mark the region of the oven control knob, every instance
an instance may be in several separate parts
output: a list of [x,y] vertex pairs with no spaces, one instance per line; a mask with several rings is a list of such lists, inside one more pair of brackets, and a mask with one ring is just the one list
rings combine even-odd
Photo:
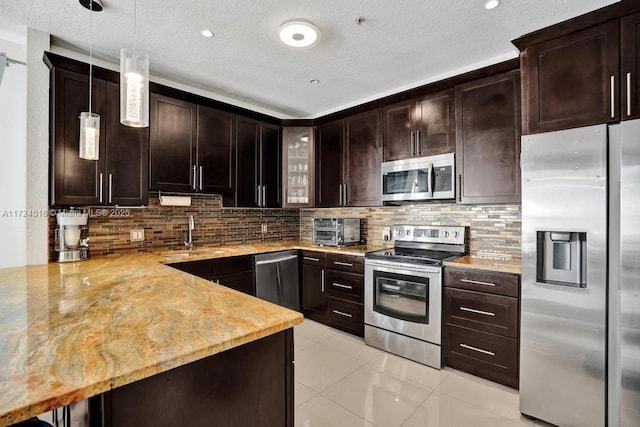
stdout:
[[455,231],[454,233],[453,231],[453,236],[454,238],[458,238],[459,236],[459,232]]
[[444,237],[447,238],[449,237],[449,233],[448,231],[444,231]]

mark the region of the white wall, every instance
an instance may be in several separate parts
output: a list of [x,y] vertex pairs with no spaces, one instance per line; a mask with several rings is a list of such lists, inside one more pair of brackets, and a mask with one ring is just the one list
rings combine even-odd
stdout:
[[[49,148],[49,71],[43,60],[43,53],[50,49],[50,34],[28,28],[27,35],[27,87],[26,91],[27,99],[27,148],[26,179],[27,183],[26,200],[27,210],[34,213],[48,212],[49,170],[48,166]],[[27,265],[48,263],[48,219],[42,215],[36,215],[27,219],[26,241],[27,251]]]
[[[0,268],[26,265],[26,231],[27,227],[26,208],[27,176],[26,169],[27,147],[27,71],[25,66],[13,64],[5,69],[0,88],[0,233],[2,244],[0,244]],[[4,52],[12,59],[26,62],[27,51],[25,43],[26,37],[26,28],[20,29],[3,27],[0,33],[0,52]]]

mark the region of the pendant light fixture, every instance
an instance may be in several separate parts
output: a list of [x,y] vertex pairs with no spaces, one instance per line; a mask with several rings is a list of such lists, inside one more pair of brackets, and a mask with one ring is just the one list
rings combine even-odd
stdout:
[[89,64],[89,103],[88,112],[81,112],[80,117],[79,158],[90,160],[99,160],[100,115],[91,112],[92,106],[92,29],[93,5],[93,0],[89,4],[90,17]]
[[134,0],[134,44],[133,48],[123,48],[120,52],[120,121],[123,125],[133,127],[149,127],[149,59],[147,53],[137,48],[137,0]]

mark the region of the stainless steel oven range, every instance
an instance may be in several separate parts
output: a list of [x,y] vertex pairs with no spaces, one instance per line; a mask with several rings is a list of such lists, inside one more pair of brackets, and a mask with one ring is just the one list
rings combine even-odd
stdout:
[[465,235],[465,227],[448,226],[396,225],[393,228],[395,243],[394,248],[368,253],[365,257],[365,343],[390,352],[439,369],[442,368],[441,343],[442,295],[442,262],[466,254]]

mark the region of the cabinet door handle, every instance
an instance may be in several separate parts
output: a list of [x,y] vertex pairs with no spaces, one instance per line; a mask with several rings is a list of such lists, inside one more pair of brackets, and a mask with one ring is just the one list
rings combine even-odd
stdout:
[[421,132],[422,131],[418,130],[416,132],[416,151],[418,156],[422,155],[421,154]]
[[346,317],[351,318],[354,316],[352,314],[346,313],[339,310],[332,310],[333,313]]
[[474,309],[466,307],[460,307],[460,310],[473,313],[480,314],[488,316],[495,316],[495,313],[481,310]]
[[495,353],[490,351],[485,350],[462,343],[458,345],[463,348],[464,348],[478,352],[492,356],[495,356]]
[[257,186],[257,206],[260,207],[261,205],[261,185]]
[[459,174],[459,180],[458,178],[459,183],[458,188],[458,201],[461,202],[462,190],[462,176],[463,175]]
[[193,179],[192,184],[192,189],[195,190],[197,189],[197,168],[195,164],[192,169],[192,176]]
[[347,184],[343,184],[344,189],[343,192],[344,201],[343,206],[347,206],[348,205],[347,188]]
[[199,190],[203,190],[203,166],[200,166],[199,169]]
[[461,282],[486,286],[490,286],[495,287],[496,285],[495,283],[489,282],[478,281],[474,280],[464,279],[460,279]]
[[615,118],[615,76],[612,75],[610,78],[610,86],[611,106],[611,118]]
[[262,206],[265,206],[267,204],[266,201],[266,186],[262,186]]
[[103,173],[100,173],[99,176],[99,202],[102,203],[103,203]]
[[632,95],[631,86],[632,82],[631,77],[631,72],[626,73],[626,90],[627,116],[631,116],[631,93]]
[[415,157],[415,132],[413,131],[411,131],[410,136],[411,154],[412,157]]
[[340,183],[339,188],[339,206],[343,206],[343,197],[342,190],[342,186]]
[[353,287],[349,285],[345,285],[338,283],[333,282],[332,285],[338,287],[351,290],[353,289]]
[[336,261],[333,261],[334,265],[338,265],[350,267],[353,267],[353,265],[352,263],[348,263]]
[[324,268],[321,272],[321,292],[324,293],[325,291],[325,273]]
[[112,201],[112,197],[113,179],[113,174],[110,173],[108,179],[109,190],[108,201],[111,205]]
[[315,258],[306,256],[303,256],[303,259],[306,260],[317,262],[319,262],[319,258]]

